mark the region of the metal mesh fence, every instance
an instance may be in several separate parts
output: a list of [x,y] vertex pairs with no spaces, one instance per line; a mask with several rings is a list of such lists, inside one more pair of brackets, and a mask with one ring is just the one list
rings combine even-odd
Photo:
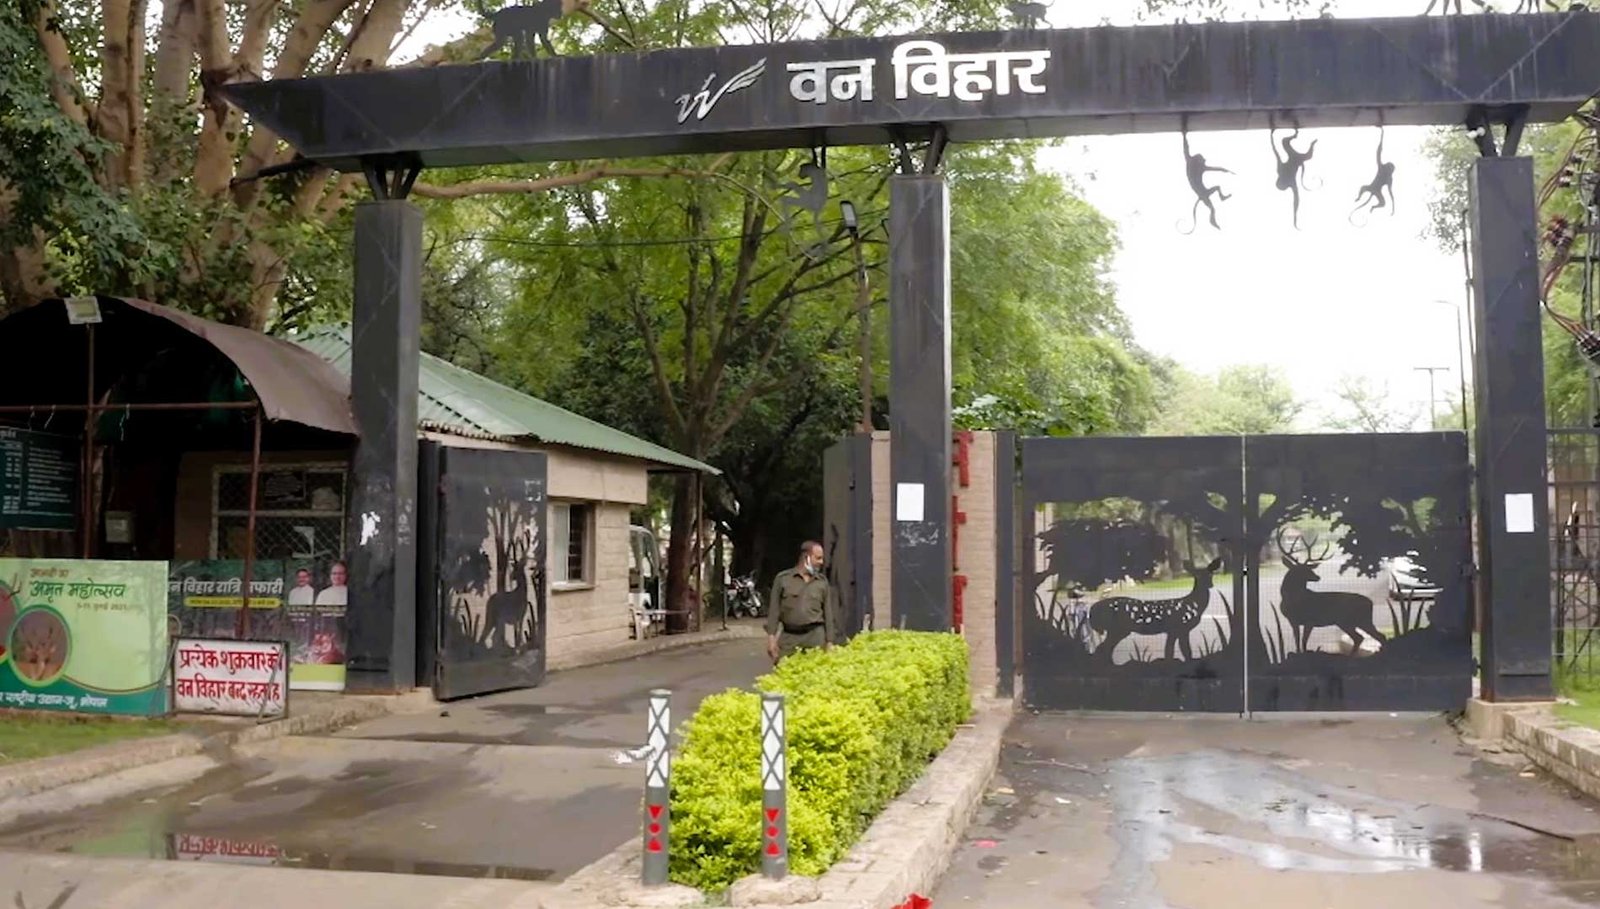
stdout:
[[1553,658],[1559,675],[1592,677],[1600,675],[1600,581],[1600,430],[1563,429],[1550,432],[1550,473],[1552,597],[1554,637]]
[[[257,487],[256,536],[256,558],[322,562],[345,557],[345,474],[342,468],[322,466],[276,466],[262,470]],[[243,559],[248,545],[249,479],[248,470],[228,468],[216,474],[216,557],[224,559]]]

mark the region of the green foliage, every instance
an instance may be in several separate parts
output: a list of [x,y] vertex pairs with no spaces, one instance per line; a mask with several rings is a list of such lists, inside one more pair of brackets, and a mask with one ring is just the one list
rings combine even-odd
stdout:
[[[971,713],[966,642],[955,634],[881,631],[859,635],[846,646],[792,655],[756,684],[761,690],[786,694],[790,867],[801,875],[820,875],[847,851],[880,810],[913,782]],[[717,892],[759,868],[761,841],[759,694],[731,690],[706,699],[688,724],[680,753],[674,758],[672,788],[672,880]]]
[[1195,375],[1171,363],[1163,367],[1164,408],[1149,429],[1154,435],[1213,435],[1262,434],[1290,431],[1303,408],[1285,378],[1265,365],[1246,365],[1226,367],[1214,376]]
[[[0,239],[0,244],[8,246],[30,243],[36,231],[42,233],[51,245],[91,269],[141,268],[144,237],[138,220],[122,205],[126,201],[100,187],[95,178],[96,169],[110,149],[84,125],[67,116],[50,96],[51,76],[30,21],[38,3],[0,3],[0,172]],[[66,287],[70,291],[94,286],[80,284]],[[10,301],[0,299],[0,313]]]
[[[1458,130],[1437,130],[1430,139],[1425,149],[1434,166],[1437,196],[1429,202],[1433,238],[1447,251],[1460,251],[1463,238],[1464,216],[1468,206],[1468,182],[1472,162],[1479,156],[1474,144]],[[1543,339],[1547,412],[1551,426],[1589,426],[1592,420],[1589,372],[1571,337],[1551,320],[1545,319]],[[1556,124],[1531,125],[1524,134],[1519,153],[1533,157],[1536,187],[1544,187],[1564,160],[1567,152],[1584,127],[1575,119]],[[1576,319],[1581,311],[1581,265],[1574,261],[1555,284],[1548,301],[1552,309]],[[1541,230],[1551,217],[1560,215],[1576,226],[1582,223],[1581,207],[1576,188],[1558,188],[1540,210]],[[1547,263],[1552,250],[1541,241],[1540,256]],[[1460,415],[1452,416],[1454,425],[1460,425]]]

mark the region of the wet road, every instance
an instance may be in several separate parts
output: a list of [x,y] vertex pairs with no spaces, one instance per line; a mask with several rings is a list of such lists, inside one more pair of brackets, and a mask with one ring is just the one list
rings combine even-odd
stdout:
[[1205,909],[1292,906],[1314,909],[1540,907],[1600,906],[1600,814],[1564,787],[1478,760],[1442,719],[1384,715],[1329,719],[1123,718],[1024,714],[1013,725],[996,780],[933,901],[935,906],[1004,906],[1010,909]]
[[643,745],[647,694],[654,687],[672,688],[674,720],[682,722],[705,695],[746,685],[769,667],[759,640],[739,640],[556,674],[543,687],[453,703],[428,713],[385,717],[331,736],[286,738],[238,752],[231,763],[184,786],[141,794],[66,814],[25,817],[0,829],[0,849],[351,870],[556,881],[613,850],[636,833],[644,767],[621,753]]

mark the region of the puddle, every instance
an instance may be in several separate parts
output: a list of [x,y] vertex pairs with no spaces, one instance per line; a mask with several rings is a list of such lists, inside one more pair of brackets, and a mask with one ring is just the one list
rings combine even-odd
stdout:
[[122,799],[78,812],[20,819],[0,833],[0,847],[38,852],[320,869],[538,881],[556,878],[557,870],[516,864],[473,862],[474,854],[504,856],[504,852],[479,839],[480,831],[456,838],[428,821],[384,822],[376,817],[371,825],[328,822],[363,818],[379,808],[425,796],[440,784],[392,761],[360,761],[324,778],[273,775],[264,766],[238,765],[215,771],[193,783],[160,792]]
[[1268,870],[1360,875],[1426,870],[1530,876],[1554,884],[1567,895],[1588,900],[1600,894],[1600,837],[1569,839],[1547,835],[1504,822],[1428,805],[1396,802],[1348,788],[1317,783],[1276,766],[1215,750],[1156,758],[1134,757],[1108,763],[1102,781],[1115,814],[1110,833],[1120,846],[1109,881],[1096,896],[1097,906],[1167,909],[1150,866],[1171,858],[1176,845],[1198,845],[1224,851]]
[[299,868],[459,877],[543,881],[555,876],[551,869],[499,865],[485,865],[301,848],[294,844],[262,839],[241,839],[190,833],[157,833],[146,838],[137,830],[124,830],[105,837],[88,839],[57,850],[64,853]]

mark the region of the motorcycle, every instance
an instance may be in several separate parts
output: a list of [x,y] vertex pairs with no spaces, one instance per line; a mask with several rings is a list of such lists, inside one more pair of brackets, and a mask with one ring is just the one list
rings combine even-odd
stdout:
[[764,606],[752,576],[733,578],[727,585],[725,591],[725,601],[727,605],[727,613],[730,618],[751,617],[760,617],[764,615]]

